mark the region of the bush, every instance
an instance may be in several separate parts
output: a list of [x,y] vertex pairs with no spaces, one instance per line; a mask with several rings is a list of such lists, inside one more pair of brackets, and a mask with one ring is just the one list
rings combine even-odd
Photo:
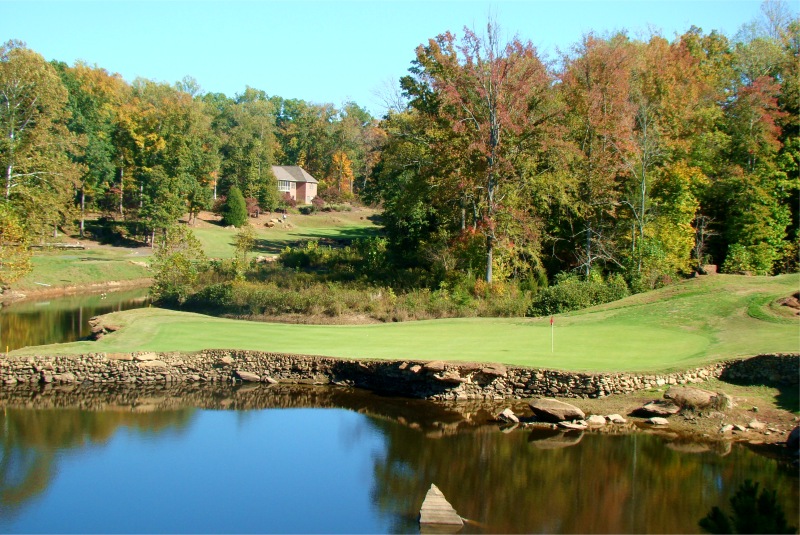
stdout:
[[607,281],[597,280],[584,280],[574,275],[561,275],[556,278],[557,284],[542,290],[534,296],[527,312],[527,316],[541,316],[577,310],[618,300],[631,294],[623,278],[619,275],[612,275]]
[[223,210],[223,224],[229,226],[240,227],[247,222],[248,216],[245,199],[238,187],[234,186],[229,191]]

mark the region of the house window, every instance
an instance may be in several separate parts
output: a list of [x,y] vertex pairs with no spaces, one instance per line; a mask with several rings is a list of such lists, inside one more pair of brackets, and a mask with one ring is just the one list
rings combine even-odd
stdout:
[[280,180],[278,182],[278,190],[283,192],[287,192],[290,191],[290,181]]

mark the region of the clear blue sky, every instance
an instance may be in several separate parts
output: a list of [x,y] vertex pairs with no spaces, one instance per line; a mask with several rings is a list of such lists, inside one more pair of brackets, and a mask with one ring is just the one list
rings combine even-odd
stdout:
[[733,36],[740,26],[760,16],[760,0],[622,0],[412,1],[209,1],[80,1],[0,0],[0,40],[19,39],[48,59],[57,59],[72,65],[78,59],[121,74],[128,82],[137,77],[172,83],[188,75],[194,77],[205,91],[235,96],[249,85],[273,95],[339,105],[350,99],[378,115],[384,111],[376,95],[388,81],[405,76],[417,45],[448,30],[459,35],[464,26],[481,30],[491,14],[505,33],[530,41],[552,58],[558,49],[566,49],[588,31],[603,33],[625,29],[634,37],[647,35],[649,29],[658,29],[667,39],[684,32],[692,25]]

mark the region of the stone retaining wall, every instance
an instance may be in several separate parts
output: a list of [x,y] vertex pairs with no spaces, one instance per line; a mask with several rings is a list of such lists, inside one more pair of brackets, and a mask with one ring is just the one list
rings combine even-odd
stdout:
[[697,383],[712,378],[743,378],[754,384],[775,383],[797,384],[800,373],[800,355],[767,355],[712,364],[683,371],[664,374],[603,373],[590,374],[506,366],[502,364],[368,360],[353,360],[247,351],[210,350],[194,355],[174,353],[94,354],[75,356],[35,356],[0,360],[0,388],[23,384],[128,384],[224,383],[249,382],[303,384],[338,384],[418,398],[441,400],[492,400],[540,397],[601,397],[667,385]]

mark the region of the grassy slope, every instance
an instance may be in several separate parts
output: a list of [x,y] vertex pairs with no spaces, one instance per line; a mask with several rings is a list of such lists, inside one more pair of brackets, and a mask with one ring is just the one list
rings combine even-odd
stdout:
[[24,291],[45,288],[43,284],[53,287],[78,286],[111,281],[118,281],[148,278],[153,275],[147,267],[131,262],[147,262],[150,254],[150,248],[97,247],[81,251],[57,251],[37,253],[32,258],[33,270],[11,286],[12,290]]
[[[291,214],[287,220],[287,225],[279,223],[274,228],[268,228],[263,224],[272,217],[263,216],[253,225],[256,231],[257,239],[255,246],[255,254],[270,255],[278,254],[288,245],[302,241],[321,238],[348,239],[373,235],[379,228],[368,218],[374,214],[374,210],[362,209],[351,212],[333,213],[319,213],[312,215]],[[215,224],[209,224],[192,229],[202,244],[205,252],[211,258],[228,258],[234,255],[234,238],[237,231],[233,229],[227,229]]]
[[[51,287],[78,286],[113,281],[123,281],[152,277],[152,272],[146,267],[132,262],[148,262],[152,251],[149,247],[128,248],[122,247],[101,246],[83,239],[89,249],[77,251],[57,251],[37,252],[33,258],[33,271],[11,286],[11,290],[28,291]],[[289,244],[305,240],[320,238],[351,238],[374,234],[377,228],[369,218],[375,211],[363,209],[358,211],[338,213],[321,213],[310,216],[295,214],[288,216],[292,228],[267,228],[263,225],[264,217],[256,225],[257,240],[255,254],[276,254]],[[207,255],[211,258],[230,258],[234,251],[233,239],[237,231],[227,229],[215,224],[207,223],[192,229],[202,244]],[[74,241],[74,237],[67,242]]]
[[716,360],[772,352],[800,352],[800,320],[775,314],[768,305],[774,299],[791,294],[800,287],[800,273],[772,278],[760,277],[719,276],[685,281],[678,285],[581,312],[555,317],[555,351],[551,353],[549,319],[456,319],[359,326],[316,326],[256,323],[221,319],[194,314],[156,309],[140,309],[110,315],[108,322],[124,325],[124,329],[97,342],[82,342],[18,351],[14,354],[153,351],[193,351],[212,348],[245,349],[349,357],[435,360],[498,361],[503,363],[580,371],[664,371],[691,367]]

